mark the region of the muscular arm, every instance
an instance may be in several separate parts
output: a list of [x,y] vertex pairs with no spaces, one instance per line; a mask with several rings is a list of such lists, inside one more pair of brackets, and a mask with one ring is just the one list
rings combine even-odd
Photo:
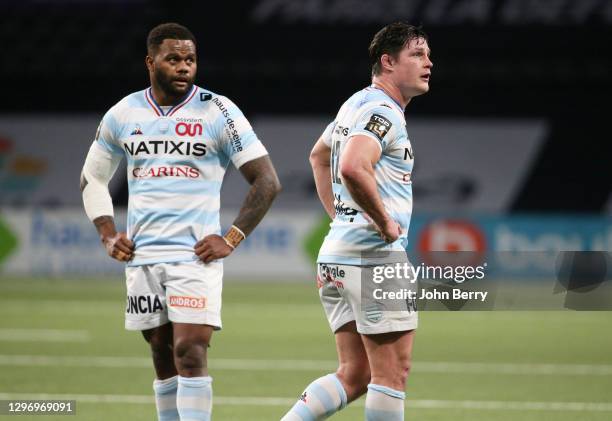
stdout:
[[274,199],[281,189],[281,185],[269,156],[264,156],[248,162],[240,167],[240,171],[251,187],[245,199],[238,215],[234,222],[235,226],[242,230],[245,235],[249,235],[261,220],[270,207]]
[[400,230],[399,226],[389,215],[385,209],[377,187],[374,168],[381,155],[381,149],[377,144],[375,140],[367,136],[357,135],[350,138],[342,153],[340,159],[339,168],[342,179],[352,198],[366,213],[376,225],[385,241],[392,242],[399,236]]
[[[233,224],[246,235],[250,234],[261,220],[270,207],[274,199],[280,190],[281,186],[269,156],[264,156],[243,164],[239,170],[251,186],[238,215]],[[214,260],[228,256],[233,250],[233,246],[229,245],[223,237],[213,234],[197,242],[194,248],[196,254],[204,263],[209,263]]]
[[331,178],[330,167],[330,162],[331,148],[324,143],[322,139],[319,139],[315,144],[310,154],[310,162],[312,169],[316,187],[319,198],[329,217],[334,220],[335,214],[334,202]]
[[113,237],[117,234],[116,228],[113,216],[101,216],[94,219],[93,223],[96,228],[101,239]]

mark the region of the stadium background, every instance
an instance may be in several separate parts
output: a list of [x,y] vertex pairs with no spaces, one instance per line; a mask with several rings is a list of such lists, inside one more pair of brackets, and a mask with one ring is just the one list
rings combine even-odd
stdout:
[[[346,97],[369,83],[368,42],[383,24],[400,19],[423,24],[430,37],[434,65],[430,94],[414,99],[407,109],[408,131],[415,149],[414,220],[410,234],[411,250],[610,250],[612,246],[611,146],[609,132],[612,55],[612,0],[463,0],[311,1],[269,0],[217,3],[199,2],[64,0],[25,0],[0,4],[0,32],[3,42],[0,77],[4,81],[0,120],[0,399],[43,397],[76,397],[79,419],[153,419],[150,385],[153,376],[144,342],[135,334],[122,331],[123,291],[120,266],[107,258],[81,207],[77,180],[83,160],[102,114],[127,93],[147,87],[144,40],[149,29],[162,21],[177,21],[191,28],[198,40],[198,85],[230,97],[240,106],[269,150],[285,188],[268,218],[226,263],[224,331],[215,338],[211,353],[211,371],[215,379],[215,419],[278,419],[310,378],[333,369],[334,347],[315,293],[312,259],[327,223],[318,203],[306,157],[312,144]],[[426,312],[422,316],[408,391],[407,414],[414,419],[610,419],[612,415],[612,337],[608,312]],[[223,221],[231,221],[248,186],[230,169],[222,194]],[[119,173],[111,186],[121,222],[127,198],[127,185]],[[358,419],[362,410],[358,404],[337,419]]]

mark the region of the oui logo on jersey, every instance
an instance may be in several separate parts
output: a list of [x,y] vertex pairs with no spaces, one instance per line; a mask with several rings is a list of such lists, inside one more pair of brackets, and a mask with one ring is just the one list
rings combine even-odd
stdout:
[[175,133],[179,136],[188,136],[190,137],[201,136],[203,132],[203,119],[199,118],[176,118]]

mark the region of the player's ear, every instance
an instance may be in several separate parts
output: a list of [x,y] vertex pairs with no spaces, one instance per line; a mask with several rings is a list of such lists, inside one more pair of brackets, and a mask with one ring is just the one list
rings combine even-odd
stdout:
[[388,70],[392,70],[395,60],[393,56],[389,54],[383,54],[380,59],[382,68]]
[[145,64],[147,68],[150,72],[153,72],[154,68],[154,60],[152,56],[148,55],[145,58]]

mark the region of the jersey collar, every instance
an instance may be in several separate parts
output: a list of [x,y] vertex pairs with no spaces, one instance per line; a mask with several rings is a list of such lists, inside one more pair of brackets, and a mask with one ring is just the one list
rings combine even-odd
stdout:
[[369,88],[377,90],[381,92],[391,100],[392,100],[393,103],[396,104],[401,112],[404,113],[405,111],[404,106],[403,108],[399,102],[398,102],[392,97],[383,89],[378,87],[373,84],[369,86]]
[[194,83],[190,92],[186,94],[180,102],[169,109],[165,114],[163,110],[155,100],[152,94],[152,88],[150,87],[145,90],[145,97],[147,101],[157,116],[171,116],[174,114],[191,100],[197,91],[197,87]]

